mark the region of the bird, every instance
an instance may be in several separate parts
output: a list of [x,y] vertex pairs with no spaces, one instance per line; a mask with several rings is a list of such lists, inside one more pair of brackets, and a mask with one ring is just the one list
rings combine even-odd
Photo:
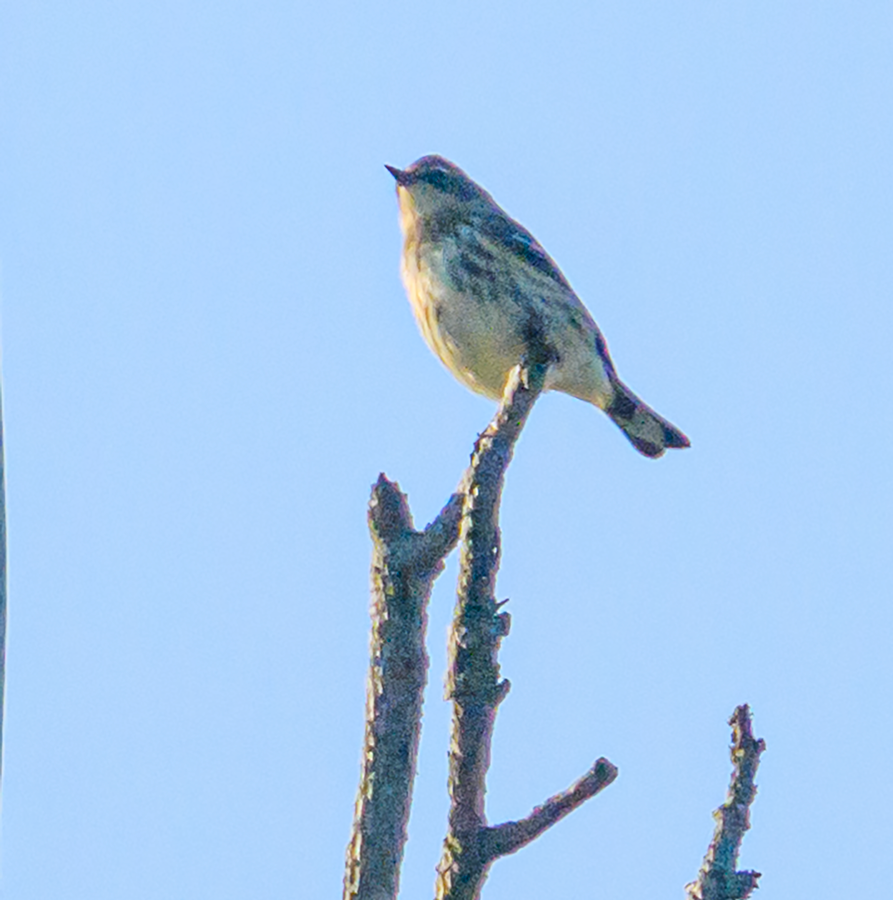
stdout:
[[510,371],[524,359],[531,341],[538,340],[549,356],[544,389],[560,391],[588,402],[605,412],[640,453],[649,458],[660,458],[667,448],[689,448],[690,442],[686,435],[641,400],[618,376],[600,329],[559,268],[530,232],[498,206],[489,193],[452,162],[439,155],[425,155],[404,169],[385,165],[395,180],[403,242],[400,273],[417,323],[428,346],[458,380],[472,390],[496,400],[501,399]]

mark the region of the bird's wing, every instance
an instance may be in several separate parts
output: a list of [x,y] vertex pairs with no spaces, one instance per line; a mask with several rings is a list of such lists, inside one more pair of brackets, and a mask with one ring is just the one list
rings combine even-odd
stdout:
[[500,210],[485,218],[481,230],[486,239],[509,252],[514,256],[549,278],[560,290],[561,304],[570,312],[570,320],[577,328],[586,330],[594,336],[595,349],[609,373],[614,373],[614,367],[603,335],[586,307],[578,297],[557,265],[528,230]]
[[546,275],[567,290],[572,290],[566,278],[552,259],[527,229],[506,215],[495,213],[484,218],[481,226],[484,236],[502,246],[513,255],[540,272]]

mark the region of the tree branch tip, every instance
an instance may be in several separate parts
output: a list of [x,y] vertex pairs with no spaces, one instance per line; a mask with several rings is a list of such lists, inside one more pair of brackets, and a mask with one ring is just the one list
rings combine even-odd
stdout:
[[619,769],[605,757],[599,757],[590,769],[590,773],[601,785],[606,786],[613,782],[617,777],[619,773]]
[[392,489],[399,492],[399,484],[389,479],[384,472],[380,472],[378,477],[373,487],[373,492],[384,489]]
[[392,538],[413,529],[412,517],[410,512],[406,495],[402,493],[397,482],[391,482],[382,472],[373,487],[370,498],[368,516],[370,525],[383,539]]
[[447,553],[454,546],[458,539],[465,497],[464,493],[456,492],[450,498],[432,522],[427,525],[423,532],[424,536],[433,539],[439,536],[448,548],[443,552]]
[[734,711],[727,723],[733,728],[732,741],[732,759],[735,761],[753,753],[757,758],[766,748],[765,739],[753,737],[753,728],[752,713],[748,704],[740,704]]
[[522,820],[505,822],[497,826],[486,828],[487,849],[484,855],[490,860],[512,853],[529,843],[597,794],[617,777],[618,771],[608,760],[602,757],[597,760],[586,774],[576,781],[569,789],[548,799]]
[[737,706],[728,721],[728,724],[740,731],[743,736],[747,737],[752,736],[752,723],[753,717],[749,704],[745,703]]
[[507,697],[511,689],[511,681],[507,678],[501,681],[497,686],[496,693],[494,700],[494,705],[497,706]]

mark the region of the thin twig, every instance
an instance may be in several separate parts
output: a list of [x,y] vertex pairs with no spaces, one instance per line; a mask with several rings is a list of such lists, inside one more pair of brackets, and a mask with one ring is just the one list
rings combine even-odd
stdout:
[[599,758],[589,771],[565,791],[548,799],[543,805],[536,808],[523,820],[506,822],[486,830],[485,840],[489,855],[495,858],[513,853],[536,838],[550,827],[614,781],[618,773],[617,768],[605,758]]
[[382,473],[373,489],[369,509],[369,526],[373,541],[370,667],[367,683],[366,720],[362,770],[351,839],[347,851],[343,898],[347,900],[393,900],[397,895],[419,742],[423,693],[427,678],[428,658],[425,650],[426,610],[433,582],[443,567],[443,559],[457,543],[463,498],[454,495],[433,523],[422,532],[415,531],[406,498]]
[[698,880],[685,886],[690,900],[746,900],[757,886],[760,873],[752,871],[735,871],[743,837],[750,826],[749,811],[756,794],[754,780],[761,754],[765,749],[765,741],[753,737],[751,715],[747,704],[737,707],[729,721],[732,728],[731,758],[734,766],[726,802],[713,813],[716,823],[714,836],[700,869]]

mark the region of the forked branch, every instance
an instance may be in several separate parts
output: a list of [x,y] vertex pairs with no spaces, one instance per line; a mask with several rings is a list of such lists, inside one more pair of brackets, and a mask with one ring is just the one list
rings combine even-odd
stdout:
[[[501,679],[497,653],[502,639],[509,632],[510,618],[494,597],[500,550],[498,515],[505,473],[522,428],[543,387],[548,358],[527,359],[511,373],[497,414],[478,440],[461,485],[434,522],[421,532],[415,531],[405,495],[382,474],[374,487],[369,509],[369,525],[373,540],[372,581],[372,632],[362,773],[345,875],[343,900],[396,900],[414,778],[428,662],[425,649],[426,611],[433,582],[460,536],[462,544],[458,595],[450,636],[447,694],[453,705],[449,769],[450,813],[436,884],[437,900],[477,900],[492,862],[523,847],[613,781],[618,770],[604,757],[567,790],[550,798],[521,820],[488,826],[484,802],[495,712],[509,690],[509,681]],[[765,742],[753,738],[749,708],[743,704],[732,716],[734,771],[726,802],[714,813],[718,825],[696,881],[686,887],[689,900],[746,900],[755,887],[760,873],[735,870],[755,793],[754,777]]]
[[494,592],[500,552],[498,515],[505,472],[511,460],[514,445],[535,402],[543,388],[548,358],[528,359],[511,373],[497,415],[479,438],[463,483],[464,506],[461,530],[461,557],[458,595],[449,644],[450,652],[447,693],[453,704],[449,781],[451,802],[448,827],[436,883],[437,900],[476,900],[493,860],[523,846],[612,781],[618,772],[609,761],[602,759],[567,792],[553,797],[523,820],[488,828],[483,804],[496,709],[509,690],[509,681],[501,679],[497,653],[501,640],[509,631],[509,614],[500,611]]
[[425,644],[427,605],[433,582],[443,567],[443,560],[458,540],[462,498],[455,494],[432,524],[422,532],[415,531],[406,498],[383,474],[373,488],[369,509],[369,526],[373,541],[370,667],[367,682],[366,717],[362,771],[351,838],[347,851],[343,900],[386,900],[397,896],[419,741],[422,705],[428,665]]

